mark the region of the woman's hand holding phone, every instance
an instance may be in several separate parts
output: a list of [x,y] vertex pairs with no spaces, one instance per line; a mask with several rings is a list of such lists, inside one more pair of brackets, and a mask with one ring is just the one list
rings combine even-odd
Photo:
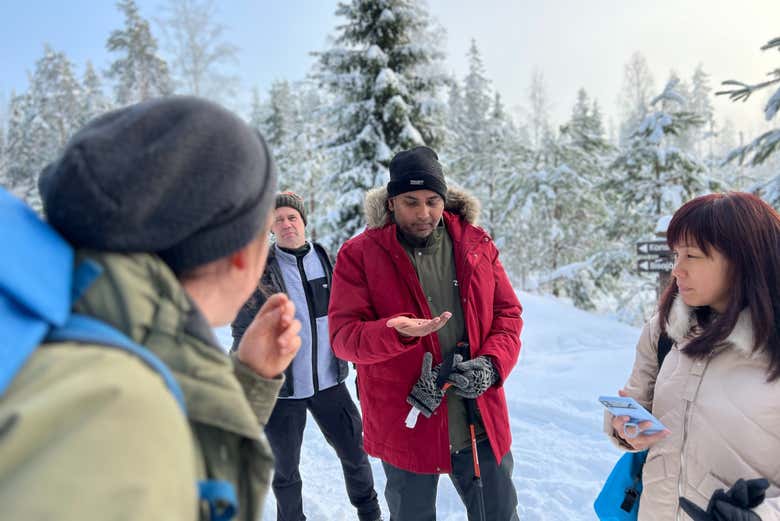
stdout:
[[[632,448],[639,451],[647,449],[654,444],[666,437],[672,432],[667,429],[656,431],[651,434],[644,434],[641,432],[655,427],[653,421],[643,421],[636,423],[630,421],[630,416],[614,416],[611,422],[616,435]],[[622,397],[630,396],[623,390],[619,390],[618,395]]]

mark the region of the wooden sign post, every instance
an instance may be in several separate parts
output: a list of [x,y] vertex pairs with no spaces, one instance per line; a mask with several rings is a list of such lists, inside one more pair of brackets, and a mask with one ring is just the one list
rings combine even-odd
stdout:
[[636,244],[637,254],[641,256],[638,260],[637,265],[638,272],[647,272],[658,273],[658,277],[657,296],[659,297],[671,281],[671,272],[674,266],[674,261],[670,250],[665,239],[667,226],[670,219],[669,217],[662,217],[656,226],[655,235],[662,239],[647,241],[641,241]]

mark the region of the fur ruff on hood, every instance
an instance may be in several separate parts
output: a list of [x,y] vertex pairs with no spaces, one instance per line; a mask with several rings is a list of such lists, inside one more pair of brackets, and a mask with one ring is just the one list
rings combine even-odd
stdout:
[[[445,210],[449,212],[463,217],[469,224],[477,225],[481,205],[476,197],[459,187],[450,185],[447,191],[447,197],[445,203]],[[386,187],[379,187],[371,190],[366,194],[364,208],[368,229],[383,227],[391,222],[391,215],[387,208],[388,193]]]
[[[666,332],[671,339],[678,343],[689,337],[693,329],[698,327],[696,316],[693,308],[684,303],[678,295],[672,305],[666,324]],[[733,329],[723,343],[729,343],[742,354],[747,357],[755,356],[753,351],[754,345],[754,337],[751,316],[748,308],[744,308],[741,312]]]

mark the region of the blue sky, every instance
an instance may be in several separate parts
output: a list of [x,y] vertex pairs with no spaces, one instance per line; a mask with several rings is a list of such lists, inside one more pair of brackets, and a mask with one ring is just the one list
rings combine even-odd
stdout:
[[[779,34],[780,4],[777,0],[753,0],[742,3],[724,0],[544,0],[428,0],[430,13],[446,30],[447,69],[461,77],[466,71],[465,54],[471,38],[477,38],[488,74],[511,108],[524,105],[531,72],[539,66],[547,80],[555,120],[560,121],[567,116],[580,85],[599,100],[606,113],[613,113],[622,80],[624,64],[635,50],[643,51],[650,63],[659,91],[671,68],[688,78],[699,61],[712,76],[713,85],[730,78],[758,81],[770,70],[778,66],[777,53],[759,52],[759,46]],[[302,79],[312,62],[309,52],[321,49],[338,23],[334,0],[226,0],[219,3],[219,20],[229,27],[228,39],[241,48],[238,73],[245,93],[255,85],[265,92],[274,79]],[[65,52],[80,69],[88,58],[100,69],[110,63],[104,45],[110,31],[121,26],[123,19],[111,1],[6,0],[0,4],[0,103],[14,90],[23,90],[27,84],[26,76],[42,53],[44,41]],[[757,130],[761,99],[737,107],[720,98],[715,104],[722,115],[729,116],[749,130]],[[144,17],[158,16],[161,0],[140,0],[139,5]],[[234,108],[245,109],[246,93]]]

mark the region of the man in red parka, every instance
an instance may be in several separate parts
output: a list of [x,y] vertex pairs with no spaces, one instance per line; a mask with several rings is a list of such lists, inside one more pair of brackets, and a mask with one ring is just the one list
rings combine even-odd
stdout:
[[[500,262],[497,249],[486,232],[474,225],[480,204],[470,195],[447,187],[436,152],[425,146],[398,153],[390,163],[390,181],[386,188],[373,189],[366,197],[367,229],[342,245],[333,274],[329,318],[331,343],[336,355],[357,365],[359,395],[363,415],[365,450],[382,461],[387,478],[385,493],[392,521],[434,521],[438,474],[449,474],[472,519],[478,519],[478,489],[475,485],[470,432],[466,414],[467,400],[474,399],[477,411],[475,428],[487,521],[516,521],[517,496],[511,477],[513,465],[507,406],[502,385],[517,361],[520,348],[521,306]],[[436,379],[444,361],[451,360],[457,344],[467,342],[466,361],[457,356],[448,381],[454,385],[444,392]],[[413,427],[405,426],[411,403],[423,412]]]

